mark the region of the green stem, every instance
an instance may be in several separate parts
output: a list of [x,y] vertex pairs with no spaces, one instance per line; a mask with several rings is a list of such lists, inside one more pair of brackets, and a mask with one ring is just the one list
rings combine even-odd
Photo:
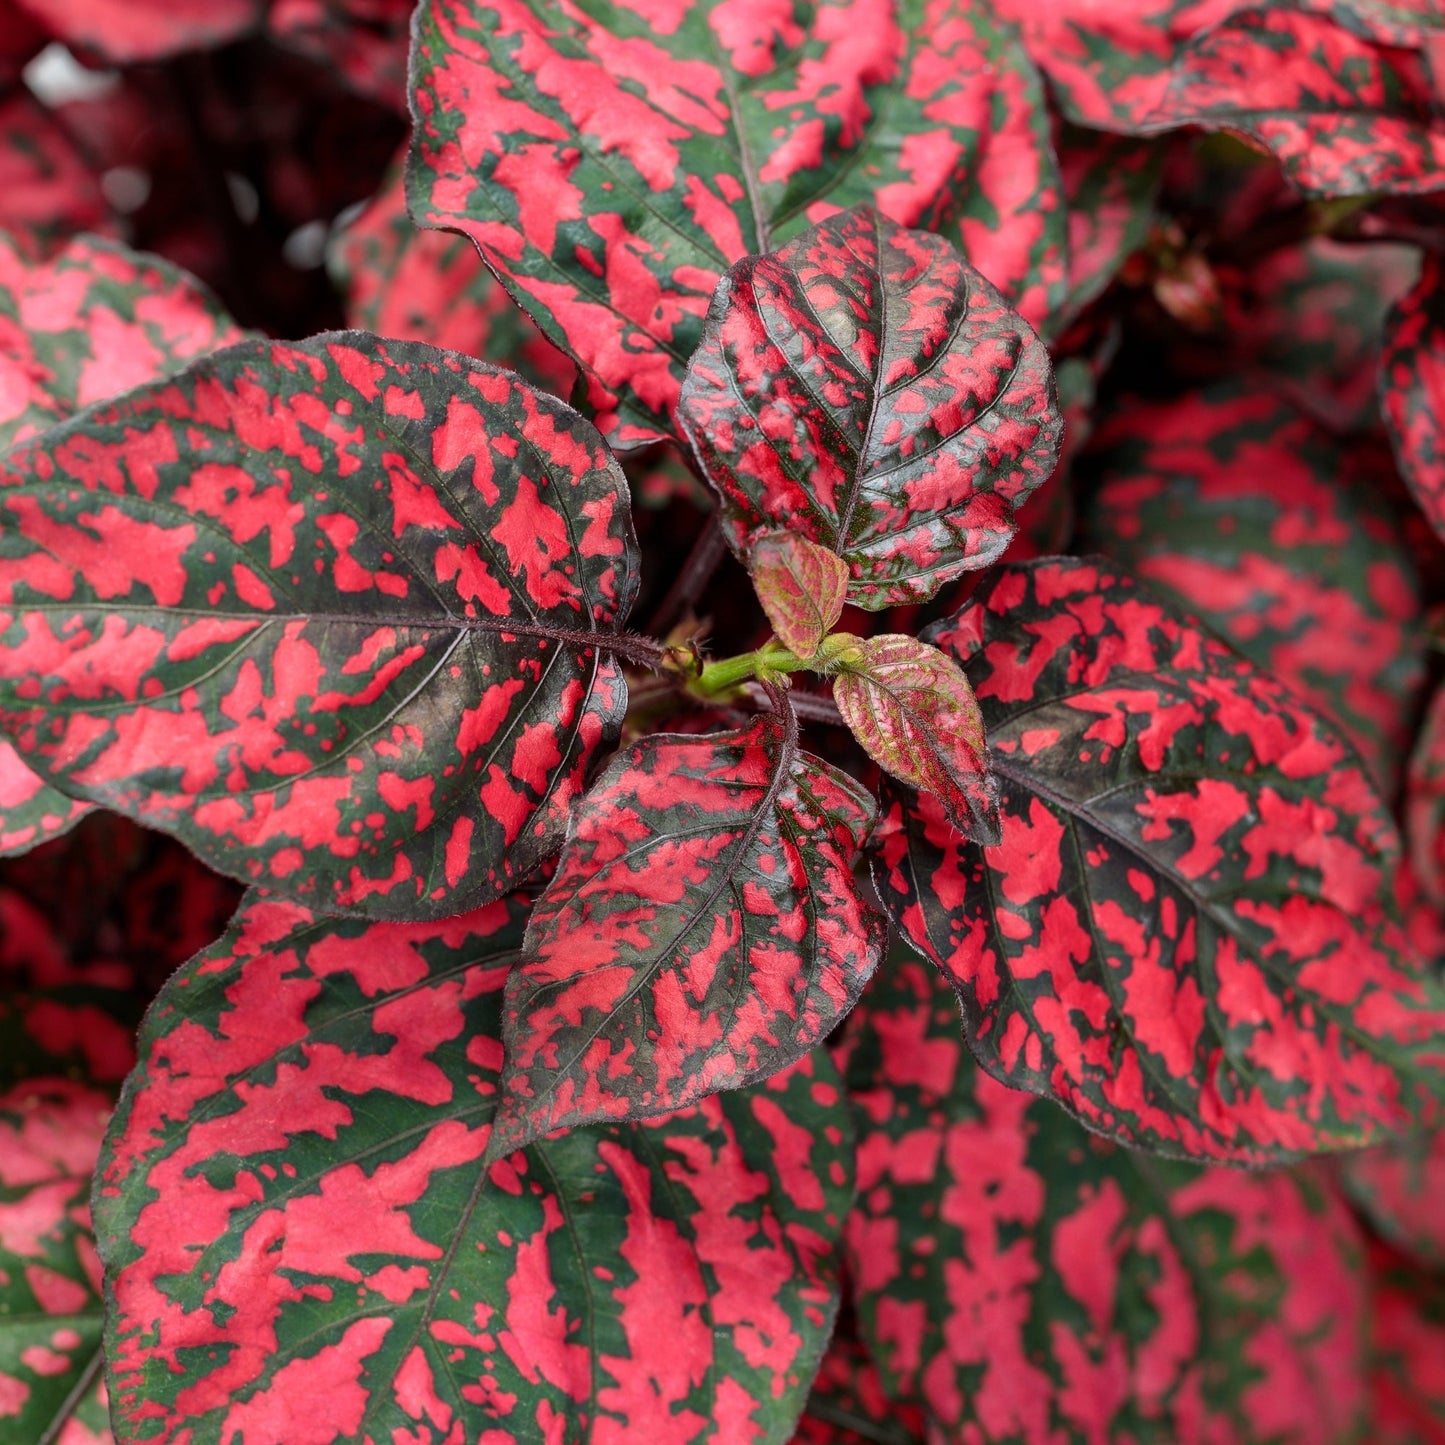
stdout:
[[857,646],[859,639],[851,633],[836,633],[828,636],[810,658],[801,658],[779,643],[771,642],[756,651],[718,660],[707,664],[690,685],[690,691],[705,698],[716,698],[753,679],[776,677],[781,674],[810,670],[823,675],[831,674],[844,662],[846,653]]

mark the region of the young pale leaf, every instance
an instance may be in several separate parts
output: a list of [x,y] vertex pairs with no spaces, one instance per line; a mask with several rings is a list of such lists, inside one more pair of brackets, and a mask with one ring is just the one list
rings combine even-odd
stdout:
[[987,847],[1000,842],[997,786],[989,774],[984,728],[976,698],[960,666],[936,648],[907,635],[887,634],[859,640],[856,659],[848,654],[834,682],[834,701],[855,737],[873,759],[891,775],[935,796],[953,826]]
[[86,406],[179,371],[200,355],[242,340],[244,334],[194,279],[167,262],[95,237],[78,237],[45,263],[30,262],[11,239],[0,233],[0,409],[0,454]]
[[768,532],[753,545],[747,563],[757,595],[778,639],[800,658],[811,658],[841,616],[848,582],[848,565],[835,553],[790,531]]
[[1003,570],[971,606],[930,638],[964,663],[985,720],[1001,795],[1002,844],[982,849],[957,834],[930,797],[901,795],[891,784],[888,828],[874,880],[907,939],[941,966],[959,991],[969,1042],[985,1068],[1003,1082],[1056,1098],[1095,1131],[1167,1154],[1261,1162],[1368,1143],[1408,1124],[1419,1086],[1438,1087],[1445,1050],[1445,1013],[1438,984],[1417,966],[1384,913],[1397,841],[1389,814],[1348,746],[1295,696],[1102,559],[1051,559]]
[[932,596],[946,581],[996,560],[1015,532],[1014,510],[1047,478],[1057,459],[1062,430],[1047,353],[1032,329],[946,239],[905,229],[863,206],[820,223],[778,251],[739,262],[719,285],[700,345],[691,359],[678,411],[678,421],[722,503],[725,535],[741,557],[759,535],[784,526],[839,554],[850,567],[849,601],[871,610]]
[[1345,442],[1255,384],[1230,380],[1203,387],[1168,402],[1126,402],[1100,424],[1084,466],[1089,499],[1080,518],[1081,541],[1113,557],[1146,583],[1181,602],[1256,664],[1335,722],[1362,754],[1385,797],[1395,795],[1425,682],[1426,640],[1422,578],[1409,546],[1401,508],[1380,486],[1381,455],[1374,446]]
[[510,899],[462,917],[420,925],[328,919],[251,894],[225,937],[164,988],[141,1035],[141,1063],[110,1132],[97,1183],[96,1222],[109,1293],[108,1360],[115,1425],[122,1441],[256,1442],[539,1441],[787,1441],[837,1310],[835,1248],[852,1191],[852,1132],[836,1074],[821,1050],[762,1085],[641,1125],[615,1124],[536,1144],[489,1169],[482,1161],[499,1093],[501,989],[521,942],[524,907]]
[[112,1104],[107,1094],[62,1078],[35,1078],[0,1093],[0,1428],[8,1445],[47,1445],[53,1441],[107,1441],[106,1420],[103,1398],[97,1399],[101,1358],[102,1301],[87,1208],[91,1174]]
[[1445,539],[1445,259],[1427,252],[1419,282],[1390,314],[1380,372],[1381,405],[1402,475],[1437,533]]
[[217,353],[174,378],[73,418],[0,465],[0,716],[29,765],[68,791],[175,834],[217,868],[331,905],[378,914],[443,915],[497,896],[551,852],[593,752],[616,733],[626,702],[619,668],[609,656],[637,585],[626,481],[589,422],[505,372],[423,345],[339,332],[294,345],[255,341]]
[[925,1406],[955,1440],[1060,1445],[1198,1445],[1213,1440],[1244,1445],[1355,1445],[1366,1405],[1364,1349],[1368,1302],[1359,1229],[1317,1174],[1206,1169],[1160,1161],[1091,1136],[1051,1104],[1003,1087],[977,1070],[959,1035],[952,993],[927,963],[891,959],[845,1027],[842,1058],[859,1129],[859,1194],[846,1237],[859,1328],[895,1401]]
[[704,736],[660,735],[648,738],[614,760],[579,808],[557,868],[529,923],[524,957],[507,982],[505,1092],[491,1146],[495,1156],[558,1128],[598,1120],[649,1117],[770,1075],[817,1044],[852,1007],[876,966],[885,930],[884,917],[859,895],[852,870],[874,819],[874,802],[856,782],[820,760],[799,752],[790,727],[768,713],[738,731]]
[[983,8],[945,0],[811,0],[778,10],[719,0],[669,0],[645,6],[558,7],[549,0],[425,0],[417,14],[411,76],[415,129],[407,186],[417,220],[469,234],[515,300],[591,375],[600,424],[615,444],[628,446],[668,437],[682,378],[715,286],[729,265],[778,245],[828,214],[870,199],[893,221],[946,234],[1037,323],[1063,294],[1065,221],[1040,79],[1010,33]]

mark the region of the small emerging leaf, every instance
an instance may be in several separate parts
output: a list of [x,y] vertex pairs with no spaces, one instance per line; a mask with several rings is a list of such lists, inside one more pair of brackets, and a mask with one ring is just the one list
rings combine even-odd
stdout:
[[930,597],[945,582],[997,559],[1015,532],[1014,510],[1047,478],[1056,461],[1062,432],[1048,355],[1034,331],[942,236],[902,228],[865,206],[823,221],[776,252],[740,261],[719,285],[683,388],[677,419],[722,503],[725,536],[742,557],[761,533],[787,528],[839,554],[851,568],[848,600],[871,610]]
[[835,553],[788,531],[767,533],[754,544],[747,563],[759,599],[778,639],[800,658],[811,658],[842,613],[848,578],[847,564]]
[[960,666],[936,648],[905,635],[886,634],[859,641],[856,660],[850,655],[834,680],[834,699],[843,718],[867,753],[890,774],[937,797],[952,825],[985,847],[997,844],[1001,838],[996,785],[989,773],[984,726],[976,698]]
[[850,1010],[877,964],[885,928],[883,916],[858,893],[852,870],[874,818],[874,802],[856,782],[820,760],[798,752],[781,720],[768,713],[738,731],[707,736],[658,735],[614,760],[579,809],[553,879],[532,913],[523,959],[508,978],[502,1106],[491,1150],[496,1155],[558,1128],[609,1119],[647,1117],[772,1074],[816,1044]]

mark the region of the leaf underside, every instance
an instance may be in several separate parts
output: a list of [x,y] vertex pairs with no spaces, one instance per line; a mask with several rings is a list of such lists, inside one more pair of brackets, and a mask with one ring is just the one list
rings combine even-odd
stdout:
[[443,915],[499,895],[553,850],[592,753],[615,735],[626,703],[619,669],[607,651],[636,591],[636,565],[626,481],[589,422],[509,374],[424,345],[338,332],[295,345],[256,341],[213,354],[178,376],[76,417],[5,459],[0,494],[0,718],[29,765],[58,787],[175,834],[215,867],[333,907],[401,916]]

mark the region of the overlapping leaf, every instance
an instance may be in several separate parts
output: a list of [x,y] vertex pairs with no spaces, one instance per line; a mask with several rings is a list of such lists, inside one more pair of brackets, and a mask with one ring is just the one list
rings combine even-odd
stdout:
[[1445,409],[1445,260],[1427,253],[1419,282],[1390,315],[1380,375],[1382,406],[1401,472],[1425,514],[1441,537],[1445,537]]
[[406,213],[403,172],[398,164],[368,206],[339,234],[331,253],[331,269],[346,293],[348,323],[382,336],[421,341],[506,366],[543,389],[565,398],[573,388],[577,370],[558,349],[546,341],[483,264],[473,243],[464,237],[419,228]]
[[1097,489],[1081,521],[1082,544],[1109,553],[1144,581],[1181,601],[1259,666],[1334,720],[1358,748],[1388,797],[1397,786],[1424,680],[1425,652],[1422,587],[1398,509],[1380,485],[1378,454],[1339,441],[1289,405],[1240,380],[1216,384],[1168,402],[1125,404],[1098,429],[1085,470]]
[[1370,1445],[1445,1445],[1445,1288],[1439,1274],[1422,1276],[1415,1262],[1377,1245],[1371,1249],[1371,1378]]
[[[415,0],[271,0],[266,16],[267,31],[280,42],[335,68],[354,90],[404,111],[406,107],[407,62],[409,26]],[[435,337],[426,339],[441,344]]]
[[735,265],[718,290],[679,402],[678,421],[723,505],[725,535],[741,556],[759,534],[784,526],[838,553],[850,566],[849,601],[874,609],[931,596],[945,582],[997,559],[1014,533],[1013,512],[1054,468],[1062,431],[1047,353],[1031,329],[944,238],[899,227],[865,206],[816,225],[777,252]]
[[914,1407],[900,1407],[886,1396],[877,1368],[854,1333],[840,1325],[825,1353],[792,1445],[916,1445],[925,1438],[924,1412]]
[[1438,909],[1445,909],[1445,687],[1434,694],[1410,762],[1406,784],[1405,817],[1406,834],[1415,879],[1425,897]]
[[1063,280],[1063,215],[1038,76],[1012,38],[983,8],[942,0],[816,0],[784,10],[671,0],[644,8],[517,0],[427,0],[419,12],[412,72],[415,135],[408,186],[413,215],[472,236],[516,300],[590,373],[600,424],[614,442],[630,446],[667,435],[682,378],[715,285],[730,264],[770,249],[832,212],[869,200],[898,224],[936,229],[960,244],[973,263],[1038,323],[1058,303]]
[[8,457],[0,491],[0,715],[29,764],[67,790],[174,833],[218,868],[333,905],[379,913],[441,916],[503,892],[551,850],[593,751],[616,731],[625,703],[620,671],[609,654],[637,586],[626,482],[589,423],[512,376],[430,347],[340,332],[295,345],[253,342],[217,353],[177,377],[76,417]]
[[702,736],[659,734],[640,742],[612,761],[576,815],[555,874],[532,914],[523,958],[507,984],[505,1094],[492,1145],[494,1155],[559,1128],[597,1120],[648,1117],[773,1074],[818,1043],[853,1005],[877,964],[885,927],[882,915],[861,897],[851,874],[876,812],[871,798],[852,778],[796,748],[795,732],[771,713],[739,730]]
[[1341,1177],[1352,1199],[1366,1215],[1377,1232],[1400,1251],[1430,1270],[1445,1271],[1445,1220],[1439,1207],[1445,1184],[1445,1131],[1436,1115],[1433,1128],[1420,1128],[1401,1143],[1361,1152],[1341,1161]]
[[862,748],[890,775],[934,795],[952,825],[988,846],[999,841],[997,790],[989,775],[983,720],[966,677],[953,659],[917,639],[897,634],[883,634],[860,640],[834,680],[834,701]]
[[90,811],[92,805],[70,797],[48,784],[26,765],[9,742],[0,741],[0,857],[24,853],[40,843],[65,833]]
[[758,597],[779,641],[798,656],[810,659],[841,616],[847,588],[847,566],[837,554],[790,531],[765,533],[751,548],[747,564]]
[[56,37],[80,52],[117,64],[156,60],[185,51],[220,45],[260,25],[267,0],[17,0],[24,10]]
[[97,1399],[102,1321],[99,1270],[89,1227],[88,1194],[91,1173],[112,1102],[104,1093],[66,1079],[32,1079],[0,1093],[0,1429],[13,1445],[84,1445],[109,1441],[102,1395]]
[[859,1199],[847,1228],[848,1258],[860,1330],[895,1401],[926,1406],[944,1438],[991,1444],[1127,1441],[1148,1445],[1297,1441],[1341,1445],[1363,1438],[1365,1294],[1361,1240],[1346,1210],[1308,1173],[1207,1170],[1159,1161],[1093,1138],[1052,1105],[999,1085],[976,1069],[958,1034],[953,998],[928,964],[892,959],[845,1029],[845,1075],[859,1123]]
[[435,1441],[787,1440],[826,1340],[836,1303],[834,1248],[852,1189],[851,1133],[836,1074],[820,1052],[764,1084],[649,1123],[574,1131],[485,1169],[481,1163],[499,1094],[501,986],[520,944],[523,910],[509,901],[442,923],[407,925],[318,920],[301,908],[251,895],[225,939],[185,968],[160,996],[142,1038],[142,1066],[111,1131],[98,1186],[95,1217],[114,1310],[107,1327],[113,1408],[121,1441]]
[[1164,1153],[1257,1162],[1371,1142],[1408,1123],[1421,1085],[1439,1085],[1445,1036],[1441,991],[1401,946],[1384,913],[1397,841],[1389,815],[1346,743],[1288,691],[1103,560],[1049,559],[1000,571],[975,602],[931,638],[964,663],[984,715],[1001,795],[1002,845],[979,849],[950,828],[929,797],[894,794],[875,881],[908,940],[940,965],[959,990],[969,1041],[985,1068],[1003,1082],[1055,1097],[1096,1131]]
[[200,356],[243,339],[243,333],[194,279],[165,261],[95,237],[75,238],[45,263],[31,263],[9,238],[0,235],[0,455],[80,409],[178,371]]
[[[1440,114],[1430,50],[1380,43],[1343,22],[1348,17],[1306,13],[1276,4],[1243,9],[1193,40],[1175,61],[1161,105],[1142,121],[1146,130],[1198,125],[1244,132],[1267,146],[1299,189],[1317,195],[1419,194],[1445,187],[1445,118]],[[1431,44],[1438,45],[1443,33],[1435,16]]]
[[75,232],[101,230],[110,216],[96,177],[67,133],[51,113],[22,86],[0,97],[0,226],[22,250],[40,259]]

